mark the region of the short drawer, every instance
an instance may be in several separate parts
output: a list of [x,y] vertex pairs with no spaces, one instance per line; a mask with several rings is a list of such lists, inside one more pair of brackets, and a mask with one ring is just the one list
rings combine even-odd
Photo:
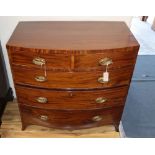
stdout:
[[26,66],[32,68],[41,68],[40,62],[46,63],[46,68],[49,69],[55,69],[55,70],[59,69],[63,69],[70,70],[71,63],[71,59],[69,54],[61,54],[51,53],[48,51],[43,53],[38,51],[39,52],[31,51],[29,48],[28,51],[10,51],[11,61],[13,65]]
[[80,54],[75,56],[75,68],[78,70],[101,70],[105,69],[106,65],[105,64],[109,63],[108,68],[110,69],[108,70],[114,69],[126,67],[133,66],[135,64],[137,52],[133,50],[129,50],[121,49],[119,51],[115,50],[107,51],[105,50],[104,52],[91,54]]
[[29,125],[38,125],[63,129],[76,129],[94,127],[103,125],[114,124],[119,122],[122,114],[123,108],[122,106],[120,107],[103,110],[104,109],[94,110],[83,110],[85,111],[77,110],[67,110],[69,111],[61,110],[47,110],[36,108],[35,108],[28,106],[20,105],[20,109],[22,117],[23,124],[26,126]]
[[16,86],[16,90],[18,98],[18,102],[21,104],[28,105],[41,108],[52,109],[60,109],[64,110],[64,109],[68,110],[85,109],[96,109],[110,107],[121,105],[123,105],[127,93],[128,87],[123,87],[111,89],[103,90],[82,91],[58,91],[42,89],[31,88],[20,86]]
[[58,88],[67,89],[73,88],[77,89],[90,88],[106,88],[118,86],[127,85],[129,84],[132,73],[133,68],[127,68],[114,70],[110,72],[109,73],[109,82],[101,83],[103,82],[99,79],[103,77],[103,71],[89,72],[53,72],[49,70],[47,71],[47,75],[46,79],[44,76],[44,72],[42,70],[38,69],[31,69],[23,67],[13,67],[14,79],[15,83],[18,84],[23,84],[28,85],[45,88]]

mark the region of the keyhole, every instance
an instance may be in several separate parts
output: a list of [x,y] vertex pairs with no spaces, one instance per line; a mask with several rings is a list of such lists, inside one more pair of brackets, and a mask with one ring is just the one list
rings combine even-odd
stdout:
[[69,95],[71,98],[73,96],[72,92],[70,92]]

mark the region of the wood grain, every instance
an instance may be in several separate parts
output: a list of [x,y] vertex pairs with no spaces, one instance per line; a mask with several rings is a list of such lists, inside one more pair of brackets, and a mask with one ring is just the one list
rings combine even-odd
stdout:
[[135,62],[136,56],[137,55],[136,48],[132,48],[128,49],[126,48],[122,48],[124,49],[111,49],[111,51],[108,50],[100,51],[100,53],[96,53],[99,51],[94,51],[94,53],[92,54],[83,53],[79,54],[75,54],[75,70],[88,70],[86,71],[93,70],[105,70],[106,68],[106,66],[101,66],[99,63],[100,60],[106,58],[108,58],[112,60],[112,64],[109,65],[108,68],[109,71],[114,70],[119,68],[119,69],[124,67],[124,68],[128,67],[132,67]]
[[7,47],[18,47],[38,49],[44,50],[42,49],[63,50],[101,50],[106,49],[125,48],[125,47],[129,48],[135,46],[137,46],[137,42],[127,26],[124,22],[114,22],[92,21],[68,21],[70,22],[64,21],[56,21],[51,22],[47,21],[36,22],[30,21],[32,22],[19,22],[13,34],[7,44]]
[[[29,125],[39,125],[64,129],[75,129],[100,126],[103,125],[113,124],[118,132],[118,127],[132,75],[139,47],[138,43],[129,29],[123,22],[20,22],[17,26],[15,30],[7,44],[7,47],[15,85],[20,102],[19,104],[22,122],[22,130]],[[97,80],[103,76],[103,72],[105,72],[105,66],[100,66],[99,61],[104,58],[108,58],[112,59],[112,64],[108,66],[109,78],[110,80],[106,83],[102,84]],[[32,60],[36,57],[46,58],[47,73],[46,80],[43,82],[36,81],[36,77],[41,76],[45,76],[44,68],[33,64]],[[30,99],[42,94],[47,96],[51,104],[40,106]],[[97,96],[103,94],[109,97],[109,102],[103,106],[94,105],[93,101]],[[104,118],[97,122],[93,122],[93,118],[101,115]],[[40,120],[40,115],[47,115],[47,121]],[[123,91],[119,91],[120,87],[125,89]],[[27,88],[30,90],[28,94]],[[91,97],[88,96],[89,92]],[[56,93],[57,90],[60,93]],[[70,101],[69,98],[73,98]]]
[[62,69],[63,67],[64,71],[66,68],[66,70],[70,70],[71,61],[70,58],[70,54],[55,54],[53,53],[52,55],[47,52],[48,53],[39,52],[35,52],[31,51],[29,55],[30,48],[29,50],[24,50],[26,51],[18,50],[20,51],[16,50],[10,51],[10,54],[12,59],[12,63],[17,65],[26,66],[32,68],[39,68],[40,70],[41,66],[36,65],[32,62],[33,60],[34,59],[40,57],[38,58],[42,58],[45,59],[46,63],[46,68],[49,69]]
[[107,132],[103,133],[105,132],[98,134],[100,133],[94,133],[80,134],[82,133],[78,134],[70,134],[58,133],[58,134],[50,132],[40,132],[42,131],[35,132],[37,131],[33,132],[28,132],[30,131],[22,132],[21,131],[15,132],[8,131],[4,133],[3,132],[2,138],[7,138],[5,137],[10,138],[119,138],[119,133],[117,132],[111,131],[113,132]]
[[[23,131],[28,125],[39,125],[48,127],[52,127],[62,129],[66,129],[70,130],[87,128],[105,125],[109,125],[112,124],[116,127],[119,123],[121,118],[121,115],[123,110],[123,106],[104,109],[90,110],[50,110],[38,108],[31,107],[33,106],[20,105],[20,109],[22,122],[22,127]],[[94,116],[95,118],[96,116],[101,118],[101,120],[93,120]],[[44,116],[48,118],[45,120],[41,119],[42,116]]]
[[[102,108],[111,107],[122,105],[124,104],[124,99],[128,90],[128,87],[122,87],[110,89],[85,91],[68,91],[52,90],[40,89],[32,88],[21,86],[17,85],[19,86],[16,86],[16,92],[18,97],[18,101],[20,104],[29,105],[35,107],[47,109],[71,110],[84,109],[82,110],[94,109],[98,109]],[[98,97],[106,98],[107,101],[103,103],[97,103],[96,100]],[[43,97],[47,99],[47,103],[40,103],[36,100],[40,97]]]
[[108,58],[112,60],[113,63],[107,67],[109,70],[126,67],[132,67],[135,61],[135,60],[137,53],[137,48],[134,47],[129,49],[125,48],[121,49],[111,49],[111,51],[107,50],[94,51],[92,54],[88,54],[85,50],[85,52],[80,54],[73,53],[63,54],[62,53],[56,54],[54,52],[50,52],[50,50],[45,52],[41,50],[34,50],[28,49],[24,51],[25,50],[11,50],[10,53],[11,58],[12,62],[13,65],[24,66],[31,68],[41,68],[41,66],[36,65],[32,63],[33,59],[38,58],[43,58],[46,62],[46,66],[47,70],[60,71],[58,70],[71,71],[88,71],[101,70],[105,70],[105,66],[101,66],[99,63],[100,60],[104,58]]
[[127,85],[129,84],[131,75],[132,75],[133,67],[132,67],[121,69],[114,70],[109,72],[109,82],[103,84],[98,82],[98,78],[101,77],[103,77],[103,71],[89,72],[57,72],[47,71],[47,80],[44,82],[39,82],[35,80],[35,77],[38,76],[44,76],[44,71],[39,69],[32,69],[24,67],[13,66],[14,77],[14,81],[16,84],[29,85],[36,87],[46,88],[50,88],[69,89],[85,89],[92,88],[90,89],[99,88],[107,88],[119,86]]
[[119,137],[119,133],[115,131],[114,127],[110,125],[88,129],[76,130],[71,131],[67,130],[62,130],[44,127],[32,125],[27,127],[27,130],[23,131],[21,131],[21,122],[18,107],[18,105],[16,101],[8,103],[8,104],[4,113],[3,120],[3,122],[0,131],[2,139],[3,138],[51,138],[92,138],[115,138]]

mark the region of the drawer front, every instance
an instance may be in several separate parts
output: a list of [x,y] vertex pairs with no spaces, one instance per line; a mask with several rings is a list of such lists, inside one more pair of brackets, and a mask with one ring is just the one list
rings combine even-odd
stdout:
[[106,66],[105,64],[110,61],[113,62],[108,66],[109,70],[119,68],[131,66],[133,66],[135,63],[137,52],[132,50],[124,50],[116,51],[112,50],[110,51],[106,51],[101,53],[89,54],[82,54],[75,56],[75,68],[81,70],[90,70],[94,69],[103,70]]
[[16,90],[18,98],[18,102],[21,104],[28,105],[41,108],[52,109],[64,109],[68,110],[79,109],[96,109],[109,107],[116,106],[124,104],[124,101],[127,93],[128,87],[123,87],[111,89],[104,90],[84,91],[56,91],[41,89],[29,88],[21,86],[16,86]]
[[129,68],[114,70],[109,73],[109,82],[102,83],[102,81],[97,81],[103,76],[103,72],[102,71],[94,72],[57,72],[47,71],[47,76],[48,77],[44,78],[44,71],[42,71],[38,69],[31,69],[19,67],[13,67],[14,79],[16,84],[25,84],[38,87],[47,88],[73,88],[77,89],[84,88],[107,88],[117,86],[127,85],[129,84],[132,73],[133,68]]
[[93,127],[102,125],[115,124],[115,122],[121,121],[120,120],[122,114],[123,108],[123,106],[111,109],[101,110],[103,109],[97,110],[86,110],[82,111],[78,110],[71,111],[57,110],[46,110],[37,108],[33,108],[28,106],[22,106],[24,105],[20,106],[21,116],[22,114],[22,122],[23,120],[24,124],[31,125],[39,125],[43,126],[52,127],[63,129],[76,129]]
[[39,53],[31,51],[10,51],[10,53],[12,64],[23,66],[26,66],[32,68],[41,68],[41,66],[38,62],[43,60],[46,64],[47,69],[65,69],[69,70],[71,65],[71,59],[69,54],[53,54],[55,53],[50,54],[49,52]]

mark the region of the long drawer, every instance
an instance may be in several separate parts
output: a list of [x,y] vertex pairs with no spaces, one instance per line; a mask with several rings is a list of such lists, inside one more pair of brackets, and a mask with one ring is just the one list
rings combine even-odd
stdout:
[[47,72],[47,76],[45,79],[44,75],[44,71],[39,69],[31,69],[23,67],[16,66],[13,67],[14,79],[15,83],[18,84],[30,85],[32,86],[46,88],[61,88],[59,89],[68,88],[73,88],[77,89],[84,88],[106,88],[120,86],[129,84],[132,73],[133,68],[132,67],[128,68],[114,70],[110,72],[109,73],[109,82],[102,83],[102,80],[100,82],[100,78],[102,79],[103,75],[103,71],[89,72],[53,72],[48,70]]
[[107,124],[106,125],[113,123],[111,124],[118,124],[116,123],[120,120],[122,111],[123,111],[123,107],[121,106],[116,108],[112,108],[104,110],[103,109],[95,110],[86,110],[82,111],[78,110],[74,111],[73,110],[69,111],[61,110],[47,110],[36,108],[31,107],[22,105],[20,105],[20,109],[22,117],[22,119],[25,125],[39,125],[43,126],[50,127],[65,129],[76,129],[94,127],[103,125]]
[[124,101],[128,88],[127,86],[118,88],[103,90],[83,91],[58,91],[42,89],[31,88],[20,86],[16,86],[16,90],[18,97],[18,102],[21,104],[28,105],[40,108],[51,109],[60,109],[64,110],[64,109],[68,110],[75,109],[96,109],[110,107],[122,105],[124,104]]

